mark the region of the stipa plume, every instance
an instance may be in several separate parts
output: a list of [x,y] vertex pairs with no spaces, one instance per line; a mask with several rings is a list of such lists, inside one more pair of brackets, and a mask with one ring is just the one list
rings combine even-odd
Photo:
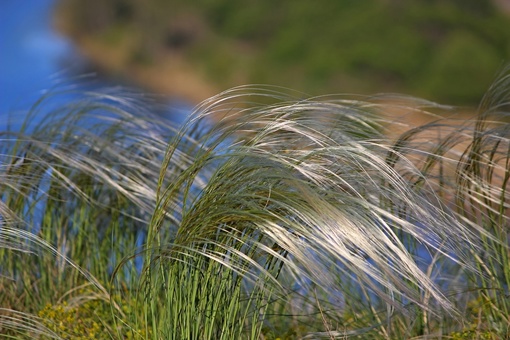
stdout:
[[[200,104],[179,130],[151,118],[127,113],[136,107],[109,96],[90,96],[79,110],[59,111],[68,121],[44,125],[7,138],[2,156],[6,159],[1,238],[6,263],[1,273],[22,288],[27,284],[16,279],[27,271],[16,262],[12,248],[38,254],[38,259],[28,263],[45,279],[32,278],[31,284],[47,291],[67,275],[67,290],[47,295],[49,301],[71,296],[75,302],[87,299],[74,296],[75,288],[91,281],[95,295],[112,302],[113,326],[106,327],[111,336],[148,338],[199,339],[349,338],[353,337],[394,339],[424,336],[506,336],[509,306],[505,298],[509,285],[507,188],[509,175],[508,75],[504,73],[489,91],[473,117],[466,120],[456,109],[401,96],[300,98],[299,94],[272,87],[250,86],[229,90]],[[13,231],[17,225],[23,225],[47,243],[32,241],[26,250],[22,231],[15,241]],[[77,113],[100,120],[95,129],[81,129]],[[409,115],[424,122],[415,126],[405,122]],[[51,256],[66,259],[58,271]],[[97,107],[107,115],[93,115]],[[45,271],[55,273],[50,281]],[[42,226],[30,230],[38,220]]]
[[[1,189],[0,264],[0,301],[6,321],[22,314],[25,320],[31,312],[34,316],[48,304],[57,303],[68,292],[87,282],[94,292],[80,292],[109,301],[112,292],[107,289],[111,275],[120,260],[133,252],[147,233],[147,226],[156,201],[156,190],[160,159],[175,128],[154,119],[129,100],[112,96],[108,92],[75,94],[63,92],[47,95],[33,106],[24,119],[19,119],[20,113],[2,116],[11,122],[7,130],[0,132],[0,185]],[[136,272],[131,262],[131,269],[122,271],[122,280],[128,287]],[[61,96],[71,103],[64,106],[54,104],[62,101]],[[112,308],[119,311],[120,307],[113,301]],[[8,309],[14,310],[9,317]],[[127,109],[138,114],[128,113]]]
[[[456,206],[444,199],[442,190],[453,191],[455,186],[437,188],[438,176],[430,176],[432,165],[407,155],[415,153],[438,158],[437,163],[459,162],[411,144],[412,135],[392,143],[386,135],[387,121],[379,116],[382,110],[391,108],[375,100],[291,100],[270,88],[242,87],[225,92],[200,106],[180,133],[197,141],[192,148],[178,137],[171,144],[163,166],[173,164],[176,150],[189,150],[193,165],[174,182],[162,190],[152,227],[157,233],[165,223],[165,216],[176,209],[174,202],[179,201],[182,213],[176,236],[171,246],[163,246],[162,258],[171,268],[161,269],[189,273],[166,288],[172,298],[186,296],[185,302],[193,298],[215,305],[237,298],[253,304],[250,316],[235,324],[255,323],[262,330],[267,310],[260,314],[260,299],[266,304],[298,304],[302,313],[318,314],[318,301],[331,321],[341,324],[353,295],[358,295],[358,307],[378,309],[373,320],[389,336],[387,325],[397,309],[412,319],[424,313],[423,323],[429,324],[434,314],[458,314],[439,283],[449,279],[450,272],[441,272],[435,262],[477,271],[470,255],[482,251],[478,236],[487,234],[476,225],[465,222]],[[199,279],[205,275],[228,275],[230,284],[214,285]],[[169,310],[175,323],[168,329],[178,329],[185,311]],[[451,136],[445,140],[429,141],[427,148],[443,148]],[[191,302],[189,313],[208,314],[209,304],[202,310]],[[180,279],[188,280],[196,274],[198,283],[191,291]],[[216,315],[203,321],[218,324],[225,316],[220,309]],[[237,291],[237,285],[251,288],[247,292]],[[454,132],[460,135],[467,134],[464,127]],[[214,338],[223,334],[222,328],[217,328]],[[431,110],[438,110],[439,106],[428,103]],[[197,182],[206,182],[205,187],[195,187]],[[423,108],[409,108],[426,114]],[[255,105],[258,96],[263,105]],[[220,121],[210,126],[210,120]],[[319,291],[320,298],[311,294]]]

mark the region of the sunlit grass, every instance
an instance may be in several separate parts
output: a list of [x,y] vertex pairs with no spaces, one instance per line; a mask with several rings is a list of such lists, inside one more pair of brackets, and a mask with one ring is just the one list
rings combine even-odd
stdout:
[[[180,129],[140,112],[140,107],[128,100],[105,94],[84,94],[69,105],[50,112],[36,127],[29,124],[50,98],[44,98],[31,111],[21,129],[2,132],[0,148],[1,221],[0,238],[0,334],[20,338],[174,339],[379,338],[503,338],[509,335],[508,187],[510,147],[508,118],[509,76],[504,73],[483,98],[477,118],[454,125],[440,119],[423,126],[409,127],[397,138],[389,138],[387,132],[395,128],[382,112],[393,107],[379,97],[299,99],[295,94],[270,87],[239,87],[203,102]],[[410,109],[436,115],[446,108],[422,100]]]

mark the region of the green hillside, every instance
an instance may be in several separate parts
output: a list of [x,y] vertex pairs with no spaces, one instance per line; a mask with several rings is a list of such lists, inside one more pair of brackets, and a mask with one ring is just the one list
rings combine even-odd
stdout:
[[184,56],[199,73],[223,88],[246,83],[266,83],[288,87],[314,95],[329,93],[346,93],[401,92],[454,104],[476,104],[500,67],[510,59],[510,17],[488,0],[429,0],[403,1],[394,0],[338,1],[271,1],[197,0],[192,2],[181,0],[163,1],[96,0],[71,2],[69,7],[72,18],[72,31],[75,36],[85,35],[110,44],[112,48],[121,42],[129,41],[130,58],[135,63],[161,63],[161,56],[169,53]]

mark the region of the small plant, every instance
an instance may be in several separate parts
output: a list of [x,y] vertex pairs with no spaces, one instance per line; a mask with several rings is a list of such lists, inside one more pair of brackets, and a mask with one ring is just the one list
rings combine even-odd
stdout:
[[[75,340],[98,339],[98,340],[115,338],[126,339],[145,339],[150,338],[150,330],[147,330],[146,325],[139,325],[139,329],[134,329],[129,325],[125,323],[129,316],[136,313],[137,303],[136,299],[124,300],[118,294],[112,297],[112,301],[105,301],[98,299],[88,301],[71,306],[65,301],[54,305],[48,304],[37,314],[41,319],[44,326],[62,338]],[[121,312],[117,312],[113,309],[112,302],[121,306]]]

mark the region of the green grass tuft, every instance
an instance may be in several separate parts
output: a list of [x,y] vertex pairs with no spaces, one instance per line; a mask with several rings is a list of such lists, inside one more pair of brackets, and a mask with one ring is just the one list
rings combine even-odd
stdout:
[[[455,122],[439,119],[438,113],[451,114],[451,109],[421,100],[412,106],[390,105],[387,97],[315,98],[303,100],[274,87],[252,86],[234,88],[202,103],[180,129],[140,113],[141,107],[122,97],[91,93],[47,114],[37,126],[30,124],[50,98],[44,98],[30,112],[22,129],[1,132],[0,150],[0,291],[0,335],[19,338],[206,339],[428,338],[504,338],[509,336],[508,181],[510,177],[509,72],[501,74],[482,101],[475,119]],[[395,138],[388,137],[403,126],[383,113],[399,109],[435,118],[425,125],[407,128]]]

